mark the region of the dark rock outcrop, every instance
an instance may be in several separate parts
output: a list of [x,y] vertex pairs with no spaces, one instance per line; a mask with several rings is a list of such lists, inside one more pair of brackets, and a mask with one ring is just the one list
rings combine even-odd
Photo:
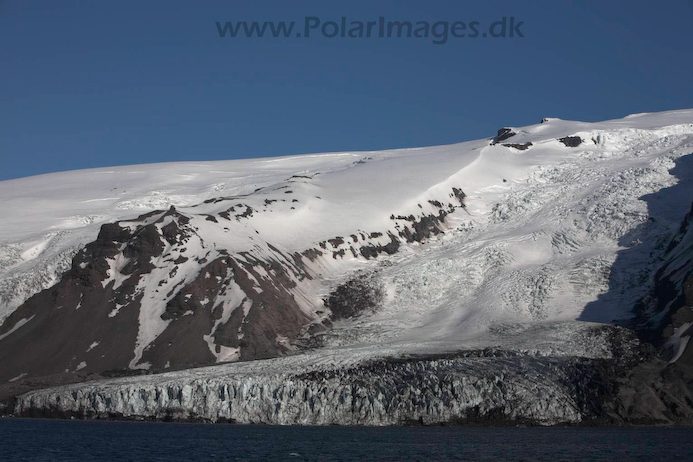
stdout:
[[517,134],[510,128],[504,127],[502,128],[501,128],[497,131],[497,135],[492,139],[492,143],[490,144],[494,145],[506,140]]
[[[676,359],[677,364],[693,368],[693,342],[689,342],[693,335],[693,204],[691,210],[684,219],[677,233],[668,244],[663,256],[663,263],[654,276],[654,287],[650,303],[644,300],[638,306],[637,328],[643,337],[662,349],[666,359],[671,360]],[[653,305],[654,310],[648,310]]]
[[[269,254],[262,259],[247,253],[210,257],[210,250],[204,255],[183,256],[191,239],[202,242],[188,217],[172,208],[167,211],[152,212],[134,220],[103,225],[96,240],[88,244],[74,257],[71,268],[56,285],[33,296],[10,315],[0,328],[0,383],[27,380],[40,383],[70,382],[64,375],[79,379],[89,375],[120,371],[125,374],[133,368],[145,367],[151,372],[214,364],[222,347],[239,349],[238,359],[247,360],[277,356],[287,352],[287,341],[293,340],[310,320],[291,293],[298,282],[310,277],[300,257],[286,255],[270,245]],[[160,320],[166,323],[162,331],[136,357],[141,316],[154,316],[144,297],[147,290],[155,302],[165,304]],[[233,285],[247,296],[235,306],[222,306]],[[233,311],[227,320],[221,320],[223,311]]]
[[367,259],[376,258],[379,254],[384,253],[390,255],[394,254],[398,251],[400,246],[400,242],[398,238],[391,233],[387,233],[391,240],[386,244],[374,244],[364,245],[360,247],[359,251],[360,255]]
[[373,311],[377,306],[383,302],[385,294],[385,290],[381,282],[371,273],[362,273],[340,285],[324,301],[324,305],[331,311],[331,319],[335,320],[349,318],[357,316],[365,312]]
[[515,144],[509,143],[503,144],[503,146],[512,148],[520,150],[526,150],[533,145],[530,141],[525,143],[519,143]]
[[560,138],[559,141],[568,147],[576,147],[580,145],[583,141],[580,136],[565,136],[567,137]]

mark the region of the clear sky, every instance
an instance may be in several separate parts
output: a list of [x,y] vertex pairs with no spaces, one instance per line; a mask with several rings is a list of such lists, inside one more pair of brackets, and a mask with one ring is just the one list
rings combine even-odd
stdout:
[[[546,117],[591,121],[621,117],[627,114],[693,107],[693,2],[689,1],[434,1],[159,1],[0,1],[0,180],[55,171],[148,162],[225,159],[334,151],[367,150],[445,144],[493,135],[501,125],[531,125]],[[327,21],[341,22],[342,15],[351,21],[418,21],[479,22],[481,30],[504,16],[520,21],[522,37],[450,38],[446,44],[433,44],[430,39],[322,37],[320,27]],[[220,37],[215,21],[296,21],[292,37]],[[303,30],[307,15],[322,21],[309,38],[294,36]]]

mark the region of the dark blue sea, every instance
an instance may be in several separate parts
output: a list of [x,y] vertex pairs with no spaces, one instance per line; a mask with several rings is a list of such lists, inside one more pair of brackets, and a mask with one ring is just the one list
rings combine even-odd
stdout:
[[394,428],[332,427],[289,427],[120,422],[0,419],[0,459],[16,461],[177,461],[181,460],[224,461],[284,460],[291,461],[354,461],[358,460],[415,461],[467,460],[472,461],[604,461],[608,460],[677,461],[693,460],[693,428],[450,428],[416,427]]

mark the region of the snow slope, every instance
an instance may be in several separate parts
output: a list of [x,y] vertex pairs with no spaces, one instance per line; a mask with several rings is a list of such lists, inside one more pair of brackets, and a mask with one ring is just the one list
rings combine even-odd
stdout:
[[[614,275],[611,267],[622,249],[671,238],[690,207],[692,187],[648,228],[642,239],[624,243],[621,238],[649,221],[648,205],[641,198],[678,183],[670,172],[679,158],[693,152],[693,110],[634,115],[614,121],[587,123],[550,119],[536,125],[512,129],[514,136],[495,144],[487,139],[437,147],[374,152],[354,152],[226,161],[141,165],[66,172],[0,182],[0,322],[32,295],[54,284],[79,249],[96,238],[102,224],[172,207],[193,220],[201,244],[185,249],[191,255],[221,249],[232,254],[267,251],[269,245],[285,254],[323,248],[323,256],[303,260],[314,279],[296,289],[307,316],[318,319],[323,297],[359,270],[386,294],[377,308],[354,319],[337,320],[320,341],[325,349],[364,358],[397,352],[443,351],[504,345],[531,351],[538,325],[553,326],[576,320],[602,322],[630,318],[633,304],[649,289],[643,282],[659,262],[648,257]],[[130,367],[136,367],[143,351],[166,328],[160,317],[162,308],[144,304],[139,319],[138,343]],[[444,210],[443,234],[424,239],[406,239],[407,232],[413,232],[412,220],[438,214]],[[401,243],[397,253],[371,258],[350,250],[357,241],[386,246],[392,235]],[[205,218],[227,213],[230,207],[243,216],[222,227]],[[120,284],[124,262],[114,262],[108,283]],[[594,310],[585,309],[608,291],[615,295]],[[223,351],[217,360],[233,360],[236,352]],[[563,137],[580,137],[579,145],[572,147]],[[192,280],[199,270],[191,268],[183,279]],[[154,282],[141,290],[154,297]],[[240,298],[235,297],[232,309],[241,309]],[[464,192],[463,204],[455,191]]]

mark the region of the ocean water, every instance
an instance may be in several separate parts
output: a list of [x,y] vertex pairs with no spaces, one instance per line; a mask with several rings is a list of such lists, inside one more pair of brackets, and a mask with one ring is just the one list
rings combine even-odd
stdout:
[[478,461],[594,461],[631,460],[652,461],[659,460],[684,461],[693,459],[693,428],[478,428],[402,427],[373,428],[355,427],[286,427],[124,422],[0,419],[0,460],[25,461],[168,461],[187,460],[226,461],[263,460],[314,461],[360,460],[421,461],[463,460]]

